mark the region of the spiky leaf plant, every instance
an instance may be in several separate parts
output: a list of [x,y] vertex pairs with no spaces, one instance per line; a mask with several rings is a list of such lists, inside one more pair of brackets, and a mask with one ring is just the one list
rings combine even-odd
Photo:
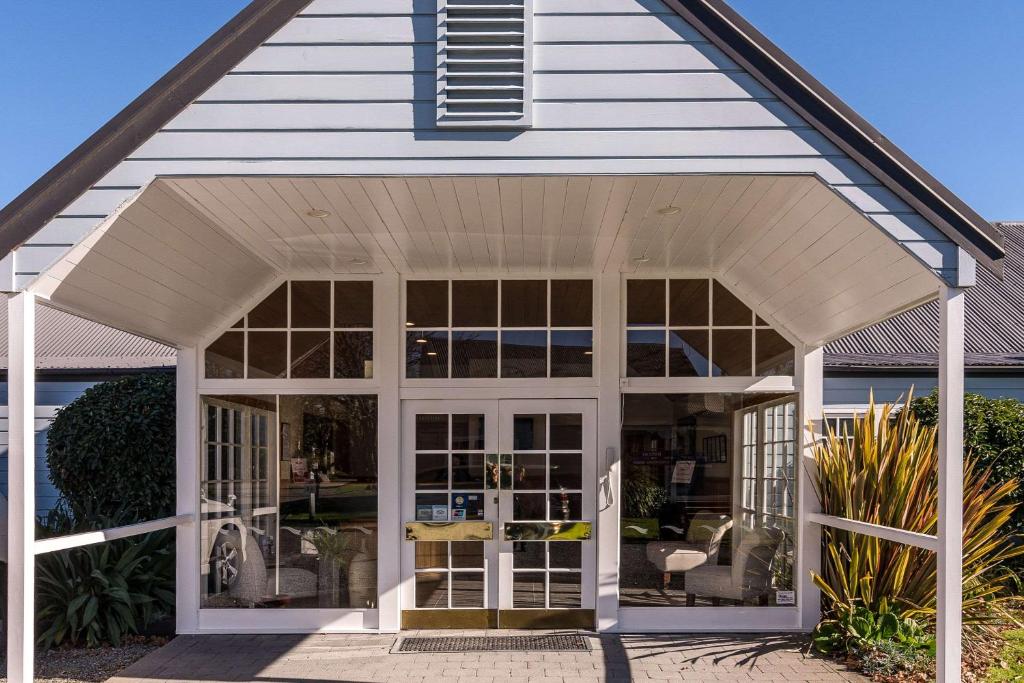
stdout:
[[[835,433],[830,426],[814,448],[818,494],[824,514],[931,535],[936,534],[938,490],[936,429],[925,425],[909,410],[897,410],[892,404],[876,405],[872,396],[867,412],[853,420],[852,432]],[[825,543],[822,574],[813,576],[834,613],[860,606],[879,614],[892,604],[906,617],[934,619],[936,596],[936,557],[931,551],[827,527],[823,532]],[[1017,578],[1005,561],[1024,554],[1024,550],[1003,532],[1016,507],[1011,501],[1018,481],[993,482],[990,470],[980,469],[969,456],[964,463],[963,613],[966,624],[985,625],[1012,619],[1006,607]]]

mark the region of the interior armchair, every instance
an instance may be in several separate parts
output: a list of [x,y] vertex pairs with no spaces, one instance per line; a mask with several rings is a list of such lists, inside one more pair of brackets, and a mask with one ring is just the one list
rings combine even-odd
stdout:
[[688,527],[684,541],[652,541],[647,544],[646,551],[647,558],[663,574],[663,588],[667,590],[670,586],[672,574],[688,572],[705,564],[716,565],[718,561],[719,548],[724,535],[734,525],[732,520],[728,515],[713,513],[705,510],[697,513],[693,516]]
[[689,572],[687,579],[687,606],[693,606],[697,596],[710,598],[715,605],[723,598],[744,602],[755,602],[766,604],[772,585],[772,579],[779,548],[786,534],[778,528],[742,529],[740,541],[734,552],[732,565],[713,566],[709,563],[695,568]]

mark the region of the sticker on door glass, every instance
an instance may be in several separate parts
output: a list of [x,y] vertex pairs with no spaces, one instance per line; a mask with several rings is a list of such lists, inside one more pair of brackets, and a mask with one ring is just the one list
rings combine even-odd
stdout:
[[795,591],[789,590],[787,591],[781,590],[775,592],[776,598],[776,605],[795,605]]
[[472,493],[459,492],[451,494],[451,517],[452,521],[457,521],[476,520],[483,519],[484,515],[481,495]]

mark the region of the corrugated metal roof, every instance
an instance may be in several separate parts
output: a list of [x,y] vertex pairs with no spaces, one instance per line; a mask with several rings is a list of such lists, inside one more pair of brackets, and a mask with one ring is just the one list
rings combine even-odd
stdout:
[[[1024,366],[1024,222],[1007,222],[997,224],[1005,239],[1004,275],[1002,280],[985,269],[978,269],[976,286],[967,289],[966,310],[965,364],[970,367],[993,367]],[[830,343],[825,349],[825,367],[928,367],[937,365],[938,343],[938,302],[931,302]]]
[[[177,352],[171,347],[44,306],[37,306],[36,321],[36,368],[41,369],[137,369],[175,366]],[[0,367],[7,368],[7,315],[0,315]]]

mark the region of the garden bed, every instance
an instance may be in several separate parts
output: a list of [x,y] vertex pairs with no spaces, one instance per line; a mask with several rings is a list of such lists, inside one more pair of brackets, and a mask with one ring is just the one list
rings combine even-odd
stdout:
[[[37,653],[34,682],[39,683],[99,683],[108,679],[151,652],[166,644],[167,638],[138,638],[129,640],[119,647],[75,648],[57,648]],[[4,663],[0,683],[7,683],[6,670],[6,663]]]

